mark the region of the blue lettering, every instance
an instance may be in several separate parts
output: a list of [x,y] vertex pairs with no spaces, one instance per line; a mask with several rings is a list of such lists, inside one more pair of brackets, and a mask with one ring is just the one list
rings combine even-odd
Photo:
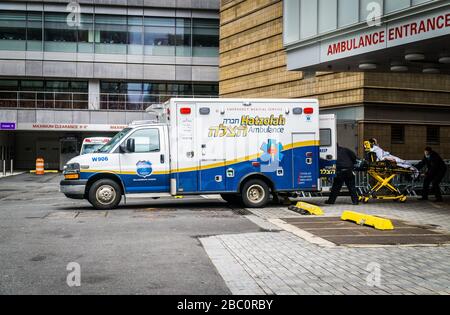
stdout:
[[108,161],[108,157],[92,157],[92,161],[95,162],[106,162]]

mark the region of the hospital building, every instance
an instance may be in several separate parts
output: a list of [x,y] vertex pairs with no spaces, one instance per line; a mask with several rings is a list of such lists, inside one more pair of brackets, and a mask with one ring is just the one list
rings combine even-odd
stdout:
[[145,110],[149,105],[163,102],[174,96],[193,97],[218,97],[219,1],[211,0],[31,0],[16,1],[0,1],[0,159],[14,159],[15,169],[33,169],[36,157],[43,156],[46,169],[60,169],[68,159],[77,155],[83,139],[90,136],[111,136],[131,122],[150,118]]
[[375,137],[385,149],[405,159],[417,160],[422,158],[424,146],[431,146],[445,158],[450,158],[450,0],[261,0],[222,0],[220,10],[220,97],[304,98],[319,98],[322,113],[332,113],[338,116],[338,142],[363,154],[363,140]]

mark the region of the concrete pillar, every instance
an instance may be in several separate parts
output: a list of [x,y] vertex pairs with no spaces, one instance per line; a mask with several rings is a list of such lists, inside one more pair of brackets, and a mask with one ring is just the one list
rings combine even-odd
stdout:
[[89,80],[89,84],[88,88],[89,94],[89,109],[92,110],[99,110],[100,108],[100,81],[98,80]]

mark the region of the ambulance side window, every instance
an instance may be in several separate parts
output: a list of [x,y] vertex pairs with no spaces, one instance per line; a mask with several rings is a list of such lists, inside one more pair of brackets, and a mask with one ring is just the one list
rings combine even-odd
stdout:
[[320,146],[323,147],[331,147],[332,145],[332,130],[330,129],[320,129]]
[[135,153],[139,153],[160,152],[160,138],[158,129],[143,129],[137,131],[132,134],[130,138],[135,138]]

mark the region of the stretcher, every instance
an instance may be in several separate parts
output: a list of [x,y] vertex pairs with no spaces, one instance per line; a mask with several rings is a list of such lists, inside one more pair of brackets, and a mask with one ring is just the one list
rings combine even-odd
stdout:
[[399,188],[395,186],[394,179],[398,176],[405,175],[414,176],[414,171],[410,169],[398,166],[396,162],[387,160],[382,161],[378,161],[376,155],[371,150],[371,145],[367,140],[364,144],[366,155],[366,159],[361,168],[363,170],[367,172],[369,179],[369,191],[359,196],[359,202],[368,203],[370,199],[387,200],[402,202],[406,202],[407,196],[401,192]]

